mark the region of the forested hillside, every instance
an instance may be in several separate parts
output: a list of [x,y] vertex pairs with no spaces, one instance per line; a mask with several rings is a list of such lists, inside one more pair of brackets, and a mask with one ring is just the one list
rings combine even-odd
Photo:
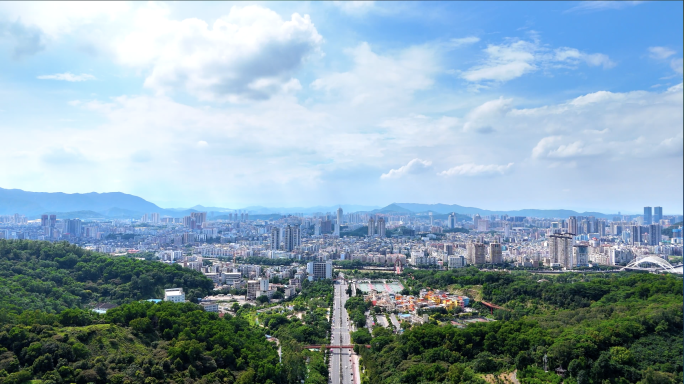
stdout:
[[[423,288],[479,291],[482,299],[510,309],[495,311],[494,316],[498,321],[472,324],[464,328],[453,327],[448,320],[452,315],[434,314],[428,324],[413,327],[401,335],[392,335],[376,329],[370,350],[360,349],[366,370],[365,383],[484,383],[484,375],[516,371],[520,383],[658,383],[682,383],[683,284],[681,276],[635,273],[603,274],[567,274],[549,277],[526,273],[482,272],[472,268],[436,273],[429,271],[407,271],[404,275],[408,291],[414,293]],[[564,379],[552,372],[557,366],[568,370]],[[548,359],[549,374],[542,371],[544,354]],[[476,302],[475,307],[487,312],[486,308]]]
[[39,310],[49,313],[58,313],[67,308],[82,308],[92,303],[103,302],[118,304],[128,301],[163,297],[163,288],[183,287],[186,292],[186,297],[191,301],[207,295],[213,288],[213,283],[199,272],[174,265],[167,265],[157,262],[149,262],[123,257],[112,257],[88,251],[65,242],[56,243],[33,241],[0,240],[0,319],[20,313],[25,310]]
[[[228,315],[221,319],[216,313],[206,312],[197,304],[163,302],[158,304],[137,300],[161,296],[161,289],[170,286],[180,286],[195,295],[205,295],[211,288],[211,282],[199,273],[154,262],[109,257],[86,251],[64,243],[4,241],[0,242],[0,304],[0,383],[56,384],[61,383],[185,383],[265,383],[282,384],[299,383],[308,376],[305,366],[292,367],[279,363],[277,346],[265,338],[266,329],[250,324],[250,308],[240,309],[235,317]],[[90,303],[101,300],[123,304],[102,316],[84,308]],[[307,361],[301,350],[287,356],[294,361]]]

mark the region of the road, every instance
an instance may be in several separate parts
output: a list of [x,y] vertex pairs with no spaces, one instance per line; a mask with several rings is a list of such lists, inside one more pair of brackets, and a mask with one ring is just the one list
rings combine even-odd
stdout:
[[[335,283],[334,292],[333,320],[331,326],[331,345],[335,346],[344,345],[351,345],[350,330],[350,326],[348,316],[344,306],[347,299],[347,295],[345,291],[347,287],[347,282],[342,280],[339,284]],[[351,349],[331,348],[330,375],[330,383],[335,384],[353,384],[358,383],[358,360]]]

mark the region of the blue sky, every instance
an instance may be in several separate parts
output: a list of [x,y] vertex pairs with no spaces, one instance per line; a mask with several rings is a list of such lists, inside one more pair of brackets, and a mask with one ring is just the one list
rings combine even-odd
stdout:
[[288,206],[347,204],[384,205],[394,202],[447,203],[494,209],[549,208],[636,212],[644,205],[663,206],[666,213],[681,213],[684,194],[682,175],[682,2],[421,2],[113,3],[4,2],[0,4],[0,135],[2,139],[0,187],[39,191],[90,192],[120,191],[139,195],[164,207],[206,205],[238,208],[251,205]]

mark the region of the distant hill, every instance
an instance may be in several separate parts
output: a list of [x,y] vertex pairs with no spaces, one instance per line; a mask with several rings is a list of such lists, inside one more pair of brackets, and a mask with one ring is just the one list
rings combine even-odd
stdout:
[[[475,214],[486,215],[501,215],[505,214],[511,216],[522,216],[544,218],[567,218],[571,216],[593,216],[599,218],[612,218],[616,214],[606,214],[598,212],[578,212],[571,210],[565,210],[561,209],[555,210],[528,209],[505,211],[495,211],[471,207],[466,207],[455,204],[454,205],[442,204],[427,204],[405,203],[394,203],[380,210],[386,210],[391,207],[391,209],[401,209],[408,210],[414,213],[432,212],[446,214],[453,212],[463,214],[471,215]],[[405,211],[392,211],[394,212],[405,213]]]
[[153,212],[162,210],[160,207],[139,197],[119,192],[102,193],[68,194],[64,193],[30,192],[17,189],[0,189],[0,214],[12,214],[18,212],[27,215],[37,215],[48,212],[65,212],[84,211],[103,212],[116,208],[134,212]]
[[[213,218],[221,218],[236,209],[196,205],[189,209],[183,208],[164,209],[140,197],[119,192],[74,194],[23,191],[18,189],[0,189],[0,215],[23,214],[32,219],[38,218],[41,214],[52,213],[57,214],[58,218],[105,219],[117,219],[140,218],[143,214],[157,212],[162,216],[179,217],[188,216],[191,212],[206,211]],[[466,214],[494,215],[524,216],[544,218],[566,218],[570,216],[594,216],[598,218],[612,218],[614,214],[605,214],[597,212],[579,212],[561,209],[552,210],[529,209],[506,211],[495,211],[458,205],[438,204],[394,203],[384,207],[345,204],[328,206],[300,207],[274,207],[252,206],[238,209],[248,212],[251,218],[275,218],[279,215],[295,214],[334,213],[340,206],[346,213],[359,212],[409,214],[420,214],[433,212],[435,218],[442,218],[437,215],[447,215],[452,212],[459,214],[459,220],[467,219]]]

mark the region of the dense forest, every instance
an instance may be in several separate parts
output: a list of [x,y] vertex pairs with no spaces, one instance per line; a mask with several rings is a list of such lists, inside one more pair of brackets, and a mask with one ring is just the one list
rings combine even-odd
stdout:
[[[324,340],[330,327],[325,316],[331,299],[332,285],[306,283],[295,305],[306,310],[302,321],[288,321],[290,332],[279,331],[283,353],[281,364],[277,343],[268,340],[266,334],[279,327],[276,320],[264,328],[254,323],[255,308],[237,306],[235,316],[210,313],[193,303],[154,303],[140,299],[162,296],[163,287],[181,287],[196,297],[206,295],[212,288],[212,282],[197,272],[156,262],[104,256],[64,243],[0,240],[0,288],[3,294],[0,303],[0,383],[84,384],[89,383],[223,383],[254,384],[324,383],[324,356],[301,350],[301,345]],[[91,303],[103,301],[121,304],[100,316],[87,308]]]
[[90,304],[101,302],[119,304],[140,299],[163,298],[163,288],[181,287],[185,289],[187,298],[192,301],[209,294],[213,288],[213,283],[199,272],[176,265],[168,265],[157,262],[150,262],[124,257],[112,257],[88,251],[65,242],[56,243],[18,240],[20,241],[0,240],[0,321],[6,321],[6,317],[15,316],[26,310],[38,310],[48,313],[58,313],[69,308],[84,308]]
[[[490,375],[490,380],[500,374],[517,370],[517,379],[522,383],[682,383],[683,331],[683,286],[681,276],[638,273],[583,274],[571,273],[548,277],[527,273],[483,272],[473,268],[456,270],[437,272],[410,270],[405,272],[406,293],[415,293],[423,288],[444,289],[481,294],[481,299],[505,307],[493,313],[495,321],[471,324],[463,328],[451,325],[449,317],[439,313],[431,316],[427,324],[412,327],[399,335],[375,328],[370,349],[360,348],[366,370],[363,378],[365,383],[484,383],[484,376]],[[558,366],[568,371],[563,379],[553,372]],[[547,355],[549,372],[543,371],[543,358]],[[480,304],[475,302],[474,307],[490,313]]]

